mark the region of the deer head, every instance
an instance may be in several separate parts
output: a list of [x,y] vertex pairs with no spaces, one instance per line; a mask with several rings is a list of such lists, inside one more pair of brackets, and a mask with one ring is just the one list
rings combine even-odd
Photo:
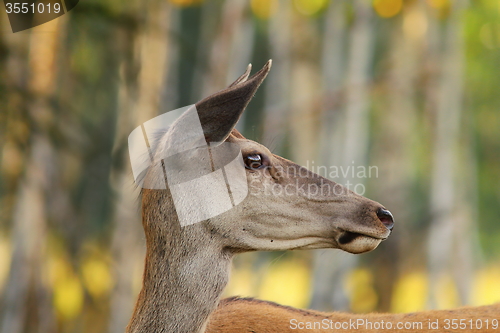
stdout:
[[[249,78],[250,68],[229,87],[199,102],[182,114],[160,138],[151,155],[152,165],[145,174],[143,196],[143,224],[146,237],[147,251],[143,285],[127,332],[203,332],[209,315],[215,308],[228,278],[231,258],[236,253],[248,251],[329,248],[338,248],[353,253],[363,253],[374,249],[392,232],[393,216],[382,206],[271,152],[263,145],[245,138],[234,127],[249,102],[269,72],[271,65],[270,61],[258,72]],[[191,213],[197,216],[195,224],[186,219]],[[205,186],[192,186],[199,183],[198,178],[203,180]]]
[[[202,228],[221,236],[218,240],[220,247],[236,252],[263,250],[312,249],[319,248],[338,248],[353,253],[361,253],[375,249],[379,243],[388,237],[393,226],[393,216],[382,205],[357,194],[338,184],[311,172],[296,164],[272,153],[265,146],[244,137],[234,128],[250,100],[269,72],[271,65],[271,60],[258,72],[249,78],[250,68],[229,87],[197,103],[196,107],[176,121],[162,139],[156,155],[168,147],[176,147],[184,144],[187,133],[192,126],[188,124],[186,119],[192,119],[195,110],[203,132],[202,138],[209,146],[191,153],[187,167],[194,166],[203,173],[215,171],[214,165],[223,165],[236,156],[234,146],[241,152],[239,159],[241,166],[237,181],[246,181],[249,191],[245,199],[228,211],[205,220],[198,226],[188,226],[184,228]],[[145,190],[143,200],[145,208],[171,204],[169,190],[154,194],[155,199],[150,198],[152,193]],[[213,206],[221,200],[215,188],[195,188],[190,195],[212,198]],[[158,179],[164,176],[161,172],[150,172],[146,179]],[[176,202],[177,214],[180,207],[192,204],[188,199]],[[171,174],[176,177],[184,172],[178,165]],[[217,149],[228,143],[234,148],[218,149],[223,153],[217,153]],[[179,159],[177,155],[169,158],[177,164]],[[159,202],[155,200],[158,195],[165,197]],[[191,141],[200,141],[200,138],[191,136]],[[232,174],[226,174],[225,179],[230,178]],[[199,169],[203,163],[207,167]],[[173,208],[170,215],[175,215]],[[165,232],[171,232],[170,227]],[[157,157],[157,164],[161,163]]]

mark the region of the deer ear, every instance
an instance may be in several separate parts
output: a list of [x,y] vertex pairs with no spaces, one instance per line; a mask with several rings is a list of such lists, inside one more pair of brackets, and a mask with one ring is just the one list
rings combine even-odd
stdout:
[[251,67],[249,65],[246,72],[227,88],[204,99],[196,104],[196,107],[202,128],[207,142],[218,143],[225,141],[235,126],[241,115],[270,70],[272,61],[270,59],[261,70],[248,79]]
[[228,88],[230,88],[238,84],[247,80],[250,74],[252,66],[253,65],[249,64],[244,74],[243,74],[230,85],[229,86]]

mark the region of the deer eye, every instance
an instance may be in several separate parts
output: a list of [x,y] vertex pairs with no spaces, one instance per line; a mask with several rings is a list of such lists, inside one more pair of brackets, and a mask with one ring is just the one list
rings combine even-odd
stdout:
[[262,155],[258,154],[252,154],[245,157],[245,168],[253,170],[258,169],[264,166]]

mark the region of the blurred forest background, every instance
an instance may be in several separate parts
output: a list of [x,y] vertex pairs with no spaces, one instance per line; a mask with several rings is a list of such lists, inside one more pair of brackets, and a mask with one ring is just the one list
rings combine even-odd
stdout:
[[334,181],[363,185],[366,189],[365,195],[384,204],[396,217],[396,227],[391,237],[372,253],[356,256],[332,250],[245,254],[236,258],[227,295],[254,296],[294,306],[355,311],[406,311],[500,302],[500,0],[169,0],[84,0],[67,15],[34,29],[12,34],[4,11],[0,17],[0,333],[43,332],[124,332],[141,282],[145,241],[140,220],[140,204],[128,161],[127,136],[135,127],[161,113],[194,103],[234,81],[251,62],[256,70],[272,57],[274,67],[237,127],[248,137],[266,144],[276,153],[308,166],[376,166],[379,173],[369,178],[346,176]]

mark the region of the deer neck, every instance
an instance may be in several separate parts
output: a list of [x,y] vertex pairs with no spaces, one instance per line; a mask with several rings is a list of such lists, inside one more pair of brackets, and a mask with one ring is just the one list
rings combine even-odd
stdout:
[[127,329],[127,333],[175,332],[180,333],[200,333],[204,332],[208,317],[216,308],[223,290],[228,280],[232,255],[221,247],[215,239],[219,236],[211,233],[204,222],[184,227],[180,227],[174,210],[171,204],[167,204],[162,207],[157,207],[150,211],[143,204],[143,223],[146,233],[147,251],[142,289],[139,295],[134,313]]

